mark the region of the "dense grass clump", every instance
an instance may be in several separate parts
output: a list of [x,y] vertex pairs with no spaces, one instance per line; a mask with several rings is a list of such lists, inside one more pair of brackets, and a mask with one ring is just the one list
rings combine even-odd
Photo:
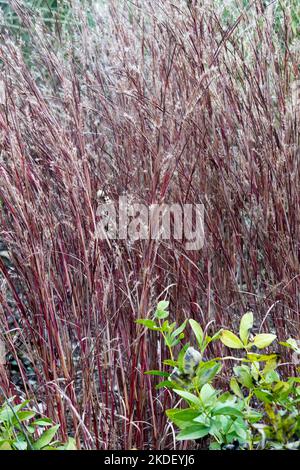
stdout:
[[[28,37],[24,41],[2,14],[0,50],[0,238],[10,256],[9,264],[1,257],[0,334],[6,345],[8,366],[0,366],[2,387],[8,397],[21,394],[33,399],[55,423],[60,423],[60,441],[65,442],[72,429],[78,448],[185,448],[186,443],[174,443],[173,430],[163,412],[175,404],[173,395],[166,389],[156,390],[146,370],[161,368],[167,351],[157,336],[147,332],[134,320],[148,317],[159,299],[167,297],[171,300],[171,320],[180,322],[193,317],[203,325],[213,320],[217,328],[236,326],[244,312],[252,310],[257,323],[253,327],[277,335],[280,341],[299,333],[300,178],[299,151],[299,36],[291,1],[283,11],[275,3],[234,1],[235,10],[225,11],[221,1],[149,0],[96,2],[68,2],[68,19],[51,21],[19,0],[9,2]],[[152,203],[205,204],[205,245],[200,251],[187,251],[179,240],[102,241],[97,236],[97,210],[100,197],[115,202],[122,194],[148,205]],[[294,365],[287,364],[286,370],[292,375]],[[218,343],[212,346],[214,353],[219,354]],[[12,362],[18,373],[12,373]]]

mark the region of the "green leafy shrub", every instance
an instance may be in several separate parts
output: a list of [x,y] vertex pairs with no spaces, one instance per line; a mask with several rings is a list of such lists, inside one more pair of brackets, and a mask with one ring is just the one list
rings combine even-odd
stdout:
[[[195,440],[208,438],[210,449],[234,448],[261,449],[298,449],[300,445],[300,419],[299,414],[300,392],[300,378],[290,377],[284,380],[279,371],[279,361],[278,354],[261,351],[274,343],[276,335],[263,333],[252,336],[253,315],[250,311],[243,315],[239,328],[239,335],[223,328],[210,337],[207,327],[204,331],[198,322],[192,319],[188,322],[193,332],[197,345],[197,350],[188,343],[182,345],[176,359],[174,349],[184,339],[187,320],[180,326],[168,321],[168,302],[162,301],[158,305],[153,319],[139,319],[138,323],[150,329],[161,333],[170,353],[170,358],[164,361],[164,365],[173,367],[171,373],[154,370],[145,373],[164,377],[164,381],[159,384],[157,388],[168,387],[189,406],[183,409],[179,408],[179,402],[175,408],[167,410],[168,419],[180,429],[177,440]],[[231,350],[239,350],[241,354],[207,359],[205,353],[208,345],[215,341],[220,341]],[[226,360],[233,364],[226,391],[214,386]],[[296,341],[291,338],[287,342],[279,343],[299,353]]]
[[54,425],[52,421],[48,418],[41,417],[37,417],[37,413],[28,407],[28,401],[24,401],[19,405],[14,404],[14,396],[3,404],[0,408],[0,450],[76,450],[76,446],[74,438],[69,438],[67,443],[60,443],[55,437],[60,425]]

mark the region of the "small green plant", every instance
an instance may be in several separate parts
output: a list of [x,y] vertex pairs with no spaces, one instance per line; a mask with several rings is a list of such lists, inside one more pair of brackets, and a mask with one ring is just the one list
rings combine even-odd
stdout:
[[[138,323],[161,334],[170,353],[170,358],[164,361],[164,365],[174,367],[171,372],[152,370],[145,374],[162,376],[164,379],[156,388],[166,387],[173,390],[176,395],[187,403],[188,407],[181,409],[178,402],[175,408],[167,410],[167,416],[180,430],[177,436],[177,440],[196,440],[206,438],[209,442],[209,449],[297,449],[300,443],[300,421],[299,414],[300,392],[300,378],[290,377],[284,380],[280,376],[278,354],[260,351],[271,346],[277,335],[266,333],[251,335],[253,324],[253,315],[250,311],[243,315],[239,327],[239,335],[224,329],[218,331],[213,336],[208,335],[209,325],[203,330],[199,323],[192,319],[179,326],[168,321],[168,301],[163,301],[158,304],[153,319],[138,319]],[[220,341],[228,348],[241,351],[238,356],[224,355],[210,360],[206,356],[207,345],[215,341]],[[226,360],[234,364],[229,377],[227,389],[223,390],[214,386]],[[188,322],[193,332],[197,349],[189,343],[181,344],[185,336],[185,330]],[[296,340],[291,339],[281,344],[298,352]],[[176,346],[181,346],[176,356],[175,352]]]
[[29,401],[24,401],[19,405],[14,404],[14,396],[4,402],[0,409],[0,450],[76,450],[76,446],[74,438],[69,438],[67,443],[60,443],[55,437],[60,425],[54,425],[52,421],[48,418],[41,417],[37,417],[37,413],[28,407]]

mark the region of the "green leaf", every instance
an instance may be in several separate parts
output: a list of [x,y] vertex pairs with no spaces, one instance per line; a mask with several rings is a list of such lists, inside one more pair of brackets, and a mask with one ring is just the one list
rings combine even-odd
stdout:
[[292,338],[290,338],[285,342],[279,342],[280,345],[290,348],[299,354],[300,354],[300,348],[296,340]]
[[34,417],[37,414],[33,411],[19,411],[19,412],[15,414],[17,415],[12,418],[11,423],[14,425],[18,424],[18,422],[22,422],[30,419]]
[[279,382],[280,380],[279,374],[274,370],[270,370],[272,371],[267,372],[265,376],[265,382],[269,384],[276,382]]
[[239,331],[240,337],[244,345],[246,345],[248,341],[250,330],[252,329],[253,325],[253,314],[252,312],[248,312],[243,315],[240,323],[240,327]]
[[168,301],[162,300],[164,301],[160,301],[157,305],[156,311],[157,310],[165,311],[169,306],[169,301]]
[[185,354],[187,350],[190,347],[190,343],[188,343],[183,346],[178,355],[177,363],[180,370],[183,370],[184,364],[184,360]]
[[184,330],[186,326],[187,320],[185,320],[182,324],[182,325],[177,328],[171,335],[171,337],[175,338],[176,337],[181,334]]
[[260,349],[262,349],[269,346],[276,338],[276,335],[272,334],[259,334],[254,337],[253,342],[256,347]]
[[0,451],[5,450],[12,450],[12,448],[9,442],[10,441],[4,440],[2,441],[0,441]]
[[193,425],[191,426],[186,428],[181,431],[178,435],[176,439],[180,441],[185,440],[193,440],[202,438],[205,436],[209,434],[209,432],[210,428],[202,425]]
[[254,386],[253,381],[249,367],[245,365],[241,365],[243,366],[238,366],[234,367],[234,371],[239,381],[243,386],[247,388],[251,388]]
[[222,330],[220,339],[224,345],[230,348],[237,349],[241,349],[244,347],[242,342],[241,341],[235,334],[228,330]]
[[220,330],[214,334],[210,339],[209,337],[210,341],[208,342],[212,342],[215,341],[219,339],[222,333],[222,330]]
[[183,410],[173,409],[167,410],[166,413],[170,421],[177,425],[180,429],[184,429],[186,427],[190,426],[194,419],[198,417],[199,415],[199,411],[191,408],[187,408],[189,409],[181,409]]
[[265,390],[255,389],[254,392],[257,398],[263,402],[266,403],[270,403],[270,405],[273,401],[273,398],[271,393],[269,391]]
[[169,335],[166,335],[165,338],[165,344],[169,347],[174,347],[178,344],[180,343],[180,339],[173,338]]
[[243,441],[247,441],[248,436],[247,431],[247,429],[245,425],[240,418],[236,420],[233,425],[235,431],[238,437]]
[[209,449],[210,450],[214,450],[212,451],[221,450],[221,445],[217,442],[212,442],[211,444],[210,442]]
[[160,331],[163,332],[167,331],[170,332],[173,330],[176,325],[176,322],[174,322],[171,324],[170,325],[167,319],[166,322],[165,320],[160,328]]
[[195,335],[197,341],[200,348],[201,349],[203,341],[204,334],[202,329],[199,323],[192,319],[191,320],[190,318],[189,323]]
[[61,447],[58,448],[61,450],[77,450],[76,443],[75,439],[71,437],[70,437],[65,445]]
[[228,416],[224,416],[221,415],[217,416],[213,416],[212,420],[211,421],[210,431],[210,435],[214,437],[217,440],[221,441],[225,438],[223,438],[223,434],[227,434],[229,428],[232,421],[232,418]]
[[29,424],[27,424],[26,427],[26,429],[29,434],[33,434],[35,431],[36,430],[34,426],[30,425],[33,423]]
[[277,359],[278,358],[267,361],[265,366],[263,370],[263,374],[265,375],[269,373],[271,371],[275,371],[275,370],[277,367]]
[[201,387],[207,383],[212,381],[215,376],[219,373],[222,368],[222,364],[221,363],[217,363],[214,361],[210,361],[208,362],[203,363],[198,367],[197,372],[197,387]]
[[237,381],[233,376],[230,381],[230,387],[234,394],[239,397],[242,398],[243,398],[243,394],[242,394],[241,390]]
[[165,311],[161,311],[157,310],[155,314],[155,318],[156,318],[160,320],[167,318],[169,316],[169,312]]
[[0,409],[0,423],[5,422],[10,422],[15,418],[15,414],[18,414],[20,410],[26,406],[29,402],[28,400],[21,403],[22,404],[17,405],[13,405],[13,401],[15,397],[11,397],[8,401],[11,405],[13,409],[13,411],[6,402]]
[[238,409],[234,407],[226,405],[227,404],[220,404],[222,405],[217,405],[212,411],[214,415],[226,415],[236,417],[242,417],[243,415],[243,413]]
[[201,400],[196,396],[189,392],[176,389],[174,389],[174,392],[178,394],[180,397],[184,398],[187,402],[192,403],[198,406],[201,406]]
[[259,363],[257,362],[255,362],[251,364],[250,372],[252,377],[254,381],[258,381],[259,379],[259,369],[260,371]]
[[177,365],[177,361],[171,360],[172,359],[167,359],[163,361],[163,364],[166,365],[173,367],[176,367]]
[[291,385],[291,384],[286,382],[280,381],[276,383],[273,388],[274,393],[279,394],[280,394],[280,396],[284,395],[288,392],[290,391]]
[[252,353],[248,352],[247,355],[248,359],[252,362],[266,362],[274,360],[278,358],[278,355],[276,354],[267,355],[265,354],[260,354]]
[[290,347],[296,351],[300,352],[300,349],[298,343],[295,339],[291,338],[290,337],[287,341],[287,344],[291,346]]
[[251,423],[255,423],[259,421],[263,418],[263,413],[257,412],[256,410],[250,409],[244,413],[244,417],[245,419],[250,421]]
[[213,397],[216,396],[216,392],[214,388],[209,384],[205,384],[201,389],[200,394],[200,398],[203,404],[205,405],[209,402],[210,402]]
[[155,386],[155,389],[158,390],[165,387],[166,388],[171,389],[175,389],[173,388],[178,387],[178,383],[177,385],[174,381],[166,380],[161,382]]
[[46,446],[50,444],[53,438],[57,432],[60,426],[61,425],[55,425],[49,429],[43,432],[43,433],[40,437],[33,445],[33,446],[35,450],[39,450]]
[[169,304],[169,302],[167,301],[160,301],[157,306],[155,314],[155,318],[159,319],[163,319],[168,317],[169,313],[166,309],[168,308]]
[[13,411],[5,404],[0,410],[0,423],[6,422],[10,422],[14,415]]
[[42,419],[38,419],[31,423],[32,426],[38,426],[45,427],[53,425],[53,423],[51,419],[47,418],[40,418]]
[[166,372],[164,372],[157,370],[151,370],[144,372],[145,375],[149,375],[165,377],[168,378],[170,374]]
[[17,450],[22,450],[20,451],[27,450],[27,441],[23,439],[22,440],[20,439],[16,439],[13,443],[13,447]]
[[149,319],[139,319],[135,321],[135,323],[140,324],[150,329],[150,330],[157,331],[160,329],[153,320]]

